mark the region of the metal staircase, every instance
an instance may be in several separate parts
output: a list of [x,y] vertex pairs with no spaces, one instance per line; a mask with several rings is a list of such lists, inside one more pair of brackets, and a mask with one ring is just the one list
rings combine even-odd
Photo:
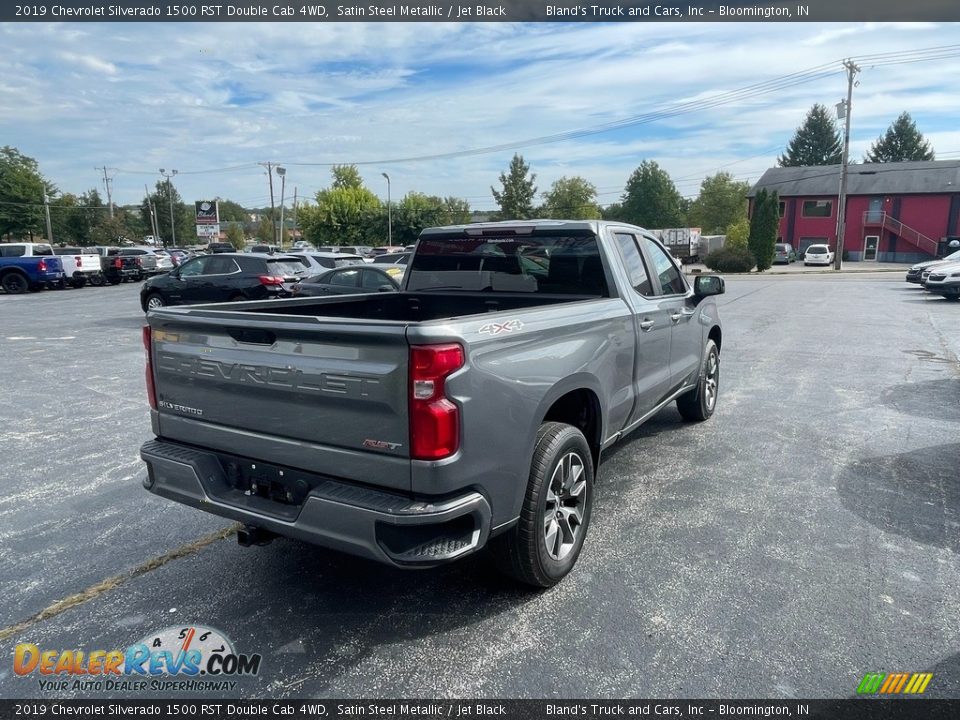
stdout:
[[884,211],[874,210],[868,210],[863,213],[863,228],[875,228],[888,231],[905,240],[926,253],[935,257],[938,251],[939,243],[925,235],[894,218]]

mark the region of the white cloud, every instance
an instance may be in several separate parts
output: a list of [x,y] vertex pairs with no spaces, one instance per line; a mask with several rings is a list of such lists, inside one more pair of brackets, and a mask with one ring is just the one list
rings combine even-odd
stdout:
[[[845,82],[838,63],[833,75],[718,107],[707,107],[717,95],[850,56],[901,51],[956,42],[960,29],[954,25],[720,23],[690,24],[450,24],[416,23],[268,24],[224,23],[163,25],[22,25],[1,27],[6,51],[0,58],[0,129],[6,141],[39,160],[42,168],[63,190],[82,191],[98,182],[91,167],[104,164],[145,174],[118,173],[113,185],[119,202],[137,202],[159,166],[180,168],[177,186],[186,199],[220,195],[253,205],[267,202],[266,179],[259,169],[190,175],[186,172],[276,160],[289,163],[363,162],[460,151],[546,136],[633,118],[678,102],[699,101],[699,111],[561,143],[533,145],[520,149],[537,174],[541,191],[561,175],[582,175],[607,193],[601,200],[611,202],[641,159],[655,159],[675,177],[683,194],[694,194],[703,176],[725,166],[738,177],[754,179],[774,160],[814,101],[831,106],[844,95]],[[960,150],[960,138],[953,131],[960,101],[948,84],[960,71],[960,57],[910,65],[864,67],[854,104],[853,154],[856,158],[902,110],[909,110],[939,151]],[[514,150],[425,162],[360,167],[374,191],[386,194],[380,171],[390,170],[395,198],[410,190],[468,197],[476,208],[492,207],[489,189]],[[307,196],[328,183],[329,167],[291,164],[287,180]]]

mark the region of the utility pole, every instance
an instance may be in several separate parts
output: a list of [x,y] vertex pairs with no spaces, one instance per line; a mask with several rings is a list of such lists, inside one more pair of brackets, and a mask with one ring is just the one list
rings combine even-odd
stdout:
[[286,169],[279,166],[276,169],[277,174],[281,176],[281,197],[280,220],[278,244],[281,251],[283,251],[284,212],[285,188],[285,179]]
[[388,199],[387,203],[388,215],[388,245],[393,246],[392,237],[392,214],[391,191],[391,181],[389,176],[386,172],[382,172],[382,176],[387,180],[388,192]]
[[269,185],[271,208],[271,222],[273,227],[275,228],[274,233],[275,243],[276,241],[276,224],[275,215],[274,192],[272,179],[273,175],[272,175],[274,164],[271,162],[262,162],[258,164],[267,168],[269,180]]
[[[294,230],[298,230],[297,221],[297,186],[295,186],[294,191],[294,197],[292,210],[293,216],[292,221]],[[298,240],[303,240],[299,237],[299,233],[297,234]]]
[[861,68],[848,58],[843,64],[847,74],[848,85],[846,101],[843,105],[844,119],[845,121],[838,206],[837,237],[834,265],[834,270],[840,270],[842,266],[842,258],[846,219],[846,204],[850,134],[852,93],[854,85],[854,78]]
[[[176,247],[176,240],[173,208],[172,195],[172,183],[171,178],[179,172],[175,169],[172,169],[170,173],[166,173],[162,167],[159,172],[167,179],[170,218],[171,234],[171,242],[172,246]],[[163,247],[166,247],[165,242]]]
[[154,245],[159,239],[159,231],[155,207],[146,184],[145,185],[145,190],[146,198],[150,215],[152,235],[154,239]]
[[52,245],[53,241],[53,237],[48,194],[44,191],[44,201],[46,224],[47,238],[47,242]]
[[107,176],[108,167],[104,166],[101,168],[95,168],[103,171],[103,180],[108,199],[109,216],[112,220],[114,217],[114,210],[112,202],[111,182],[113,178]]

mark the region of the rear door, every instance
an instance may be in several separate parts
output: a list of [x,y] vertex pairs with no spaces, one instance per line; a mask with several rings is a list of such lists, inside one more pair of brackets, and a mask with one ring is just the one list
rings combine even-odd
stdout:
[[625,298],[634,311],[635,346],[634,375],[634,385],[635,403],[628,423],[637,420],[659,404],[669,393],[671,381],[670,364],[670,347],[672,327],[668,309],[661,306],[657,299],[657,288],[640,250],[640,237],[630,231],[613,231],[613,240],[618,249],[631,286],[632,292]]
[[671,328],[670,371],[671,377],[671,390],[677,388],[699,371],[703,340],[703,330],[698,320],[695,299],[683,275],[661,246],[651,237],[641,236],[641,244],[655,280],[657,289],[656,303],[667,315]]

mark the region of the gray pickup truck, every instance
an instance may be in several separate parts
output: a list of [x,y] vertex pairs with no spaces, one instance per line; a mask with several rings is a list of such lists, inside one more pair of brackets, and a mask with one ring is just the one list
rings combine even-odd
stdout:
[[150,492],[243,523],[238,536],[243,545],[263,544],[280,534],[403,567],[428,567],[460,558],[488,545],[505,571],[525,583],[546,588],[562,579],[575,565],[589,525],[595,474],[602,452],[674,400],[684,419],[701,422],[713,414],[717,398],[722,334],[714,296],[725,291],[722,277],[697,276],[692,288],[658,241],[642,228],[611,222],[514,221],[427,229],[421,235],[398,292],[165,308],[150,311],[143,335],[152,427],[155,437],[140,449],[148,471],[143,483]]

